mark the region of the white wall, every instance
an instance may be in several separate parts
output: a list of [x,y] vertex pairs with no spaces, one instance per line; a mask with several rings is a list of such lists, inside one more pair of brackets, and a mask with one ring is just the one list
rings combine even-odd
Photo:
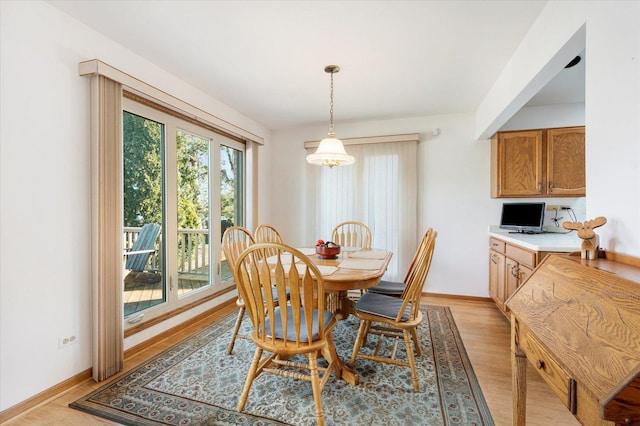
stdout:
[[483,135],[489,134],[493,128],[502,126],[516,111],[512,109],[531,97],[532,81],[539,83],[551,77],[567,62],[583,49],[587,52],[585,77],[586,172],[587,184],[586,219],[606,216],[609,222],[598,230],[602,248],[639,257],[640,250],[640,158],[640,1],[550,1],[532,27],[496,83],[479,108],[476,115],[476,134]]
[[598,230],[602,247],[610,250],[640,257],[640,2],[587,2],[587,41],[588,57],[586,65],[586,102],[587,146],[586,156],[587,164],[587,214],[589,218],[605,216],[609,222]]
[[[90,224],[89,79],[78,76],[78,62],[98,58],[204,110],[265,138],[268,145],[269,133],[267,129],[197,90],[76,21],[44,2],[24,2],[0,1],[0,8],[0,280],[0,412],[91,367],[90,352]],[[166,323],[126,340],[127,347],[166,329],[171,325]],[[58,337],[78,336],[78,344],[59,349]],[[259,150],[269,159],[267,146]],[[198,312],[190,312],[179,319],[185,319]],[[261,175],[262,182],[269,177]]]
[[[439,232],[426,291],[439,293],[487,296],[487,226],[498,223],[501,201],[489,199],[489,187],[490,145],[488,141],[476,141],[474,137],[474,115],[470,113],[353,123],[336,123],[337,137],[346,138],[411,133],[420,133],[418,153],[418,192],[419,214],[417,235],[421,235],[430,226]],[[309,172],[314,167],[305,162],[304,141],[321,139],[326,133],[326,127],[318,126],[273,133],[272,222],[281,230],[285,239],[295,244],[310,244],[317,238],[308,231],[314,229],[313,200],[308,200]],[[440,128],[440,135],[434,137],[431,131]],[[306,177],[303,179],[291,179],[292,175]]]
[[501,131],[564,127],[581,126],[585,125],[585,103],[571,103],[569,104],[547,105],[543,106],[523,107],[500,128]]
[[516,50],[476,112],[476,134],[478,138],[489,138],[497,131],[535,95],[564,68],[567,63],[584,50],[586,33],[583,2],[575,1],[549,1]]

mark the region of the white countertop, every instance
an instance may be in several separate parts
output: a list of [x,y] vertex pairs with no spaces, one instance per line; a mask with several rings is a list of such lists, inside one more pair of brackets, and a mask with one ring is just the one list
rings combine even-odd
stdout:
[[560,233],[548,232],[537,234],[525,234],[509,233],[509,231],[501,229],[497,226],[490,226],[488,235],[528,249],[536,251],[561,252],[568,252],[579,251],[581,248],[582,240],[577,236],[577,232],[573,231],[566,233]]

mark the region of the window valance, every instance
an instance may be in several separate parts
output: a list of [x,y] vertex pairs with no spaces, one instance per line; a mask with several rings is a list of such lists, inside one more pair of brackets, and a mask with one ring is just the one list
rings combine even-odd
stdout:
[[[340,139],[345,146],[352,145],[359,145],[383,143],[398,142],[419,142],[419,133],[414,133],[410,134],[405,134],[391,135],[377,136]],[[314,149],[318,147],[320,140],[316,141],[305,141],[304,144],[305,149]]]
[[264,143],[264,138],[232,124],[180,99],[118,69],[97,59],[93,59],[86,61],[80,62],[78,70],[81,76],[101,75],[121,84],[127,90],[139,96],[149,99],[166,107],[174,110],[206,125],[218,128],[237,137],[263,145]]

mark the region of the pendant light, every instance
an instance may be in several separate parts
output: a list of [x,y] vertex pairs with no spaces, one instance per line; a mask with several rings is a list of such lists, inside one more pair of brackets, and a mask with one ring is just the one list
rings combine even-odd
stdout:
[[321,141],[315,153],[311,154],[306,157],[308,163],[316,165],[333,167],[336,166],[353,164],[355,160],[353,156],[348,155],[345,150],[342,141],[335,137],[333,119],[333,75],[341,69],[336,65],[329,65],[325,67],[325,71],[331,75],[330,113],[330,126],[328,136]]

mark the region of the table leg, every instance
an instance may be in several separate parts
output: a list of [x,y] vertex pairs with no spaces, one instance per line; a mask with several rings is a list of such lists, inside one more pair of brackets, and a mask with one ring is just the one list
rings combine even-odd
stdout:
[[326,293],[326,297],[325,302],[326,306],[326,310],[335,314],[338,320],[342,320],[348,318],[353,311],[353,301],[348,298],[348,291],[332,291]]
[[341,365],[342,373],[342,379],[346,382],[352,385],[358,385],[359,383],[359,379],[357,374],[354,369],[353,369],[346,364],[340,360],[339,362]]
[[[332,291],[326,293],[325,304],[325,309],[335,314],[337,320],[342,320],[347,319],[352,312],[354,312],[354,303],[348,296],[348,291]],[[336,353],[337,363],[337,367],[342,380],[352,385],[358,385],[359,379],[356,371],[341,360]]]
[[526,381],[527,365],[528,361],[525,354],[522,350],[519,344],[519,332],[518,321],[512,313],[511,326],[511,347],[512,379],[512,388],[513,426],[526,426]]
[[333,338],[330,334],[328,337],[328,345],[323,349],[322,354],[326,360],[334,360],[335,366],[335,370],[334,372],[337,379],[341,379],[348,383],[352,385],[358,385],[359,381],[357,374],[354,369],[350,367],[345,363],[342,360],[338,355],[333,341]]

